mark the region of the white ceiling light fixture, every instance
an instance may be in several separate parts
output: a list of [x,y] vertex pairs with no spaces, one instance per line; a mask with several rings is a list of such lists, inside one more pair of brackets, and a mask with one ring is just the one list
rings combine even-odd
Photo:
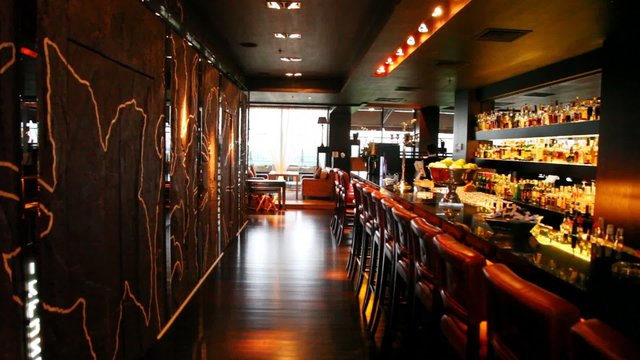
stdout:
[[427,33],[429,31],[427,25],[425,23],[421,23],[418,29],[419,32],[422,33]]
[[409,36],[406,42],[408,46],[414,46],[416,43],[415,38],[413,36]]
[[287,34],[287,37],[291,39],[301,39],[302,37],[303,36],[299,33],[290,33],[292,34]]
[[302,60],[302,58],[298,57],[291,57],[288,59],[292,62],[301,62]]
[[289,62],[292,60],[288,57],[280,57],[280,60],[284,62]]
[[298,72],[296,73],[294,73],[294,77],[301,77],[302,75],[302,73]]
[[432,14],[432,17],[439,17],[443,15],[443,10],[441,6],[436,6]]
[[279,39],[283,39],[287,38],[287,34],[283,33],[274,33],[274,37]]
[[297,1],[267,1],[266,4],[269,9],[280,10],[284,9],[289,10],[296,10],[301,8],[301,2]]
[[292,77],[294,74],[290,72],[284,74],[288,77]]

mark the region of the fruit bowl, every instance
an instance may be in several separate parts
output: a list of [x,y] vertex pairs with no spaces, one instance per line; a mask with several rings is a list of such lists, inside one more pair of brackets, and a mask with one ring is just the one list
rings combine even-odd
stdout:
[[448,183],[450,178],[449,168],[443,168],[429,167],[430,174],[433,181],[436,186],[440,186],[442,187],[447,186]]

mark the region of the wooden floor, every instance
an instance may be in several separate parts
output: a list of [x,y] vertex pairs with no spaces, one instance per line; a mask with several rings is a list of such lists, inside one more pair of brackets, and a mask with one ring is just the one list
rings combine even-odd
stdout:
[[345,269],[348,250],[347,246],[336,247],[331,240],[329,225],[332,210],[289,210],[277,215],[252,215],[240,239],[226,249],[223,257],[170,329],[147,355],[148,359],[369,359],[374,357],[375,345],[364,329],[352,283],[347,280]]

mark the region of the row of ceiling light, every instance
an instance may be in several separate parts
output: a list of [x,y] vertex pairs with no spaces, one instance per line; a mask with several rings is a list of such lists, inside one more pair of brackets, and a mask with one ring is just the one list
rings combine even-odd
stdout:
[[[282,10],[297,10],[301,8],[301,2],[297,1],[267,1],[266,5],[269,9]],[[277,39],[302,39],[302,34],[298,33],[274,33],[274,37]],[[302,58],[298,57],[286,56],[281,56],[280,60],[284,62],[301,62]],[[297,72],[288,72],[284,74],[288,77],[301,77],[303,73]]]
[[435,6],[428,17],[417,26],[416,30],[406,38],[403,44],[398,47],[393,53],[385,58],[384,63],[377,66],[373,76],[383,77],[389,74],[403,62],[441,27],[472,0],[448,0],[446,3]]

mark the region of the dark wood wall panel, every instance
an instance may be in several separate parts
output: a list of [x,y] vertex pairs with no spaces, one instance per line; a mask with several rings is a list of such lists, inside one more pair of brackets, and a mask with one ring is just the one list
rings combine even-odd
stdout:
[[219,107],[219,86],[220,76],[218,70],[206,64],[203,68],[202,94],[203,98],[203,122],[201,156],[203,160],[203,175],[201,192],[202,196],[202,204],[198,226],[202,236],[204,266],[205,270],[211,267],[219,255],[218,230],[218,157],[219,153],[218,134],[219,123],[218,119]]
[[42,238],[39,243],[38,261],[42,270],[40,295],[43,312],[43,344],[46,358],[137,358],[150,345],[165,322],[163,250],[162,181],[163,153],[162,149],[164,25],[139,3],[125,0],[100,0],[89,2],[78,0],[39,1],[39,40],[41,68],[40,148],[41,196],[45,215],[41,219]]
[[17,58],[14,18],[15,4],[14,0],[5,0],[0,3],[0,160],[0,251],[3,261],[0,265],[0,336],[0,359],[15,359],[21,357],[22,335],[22,317],[24,298],[19,293],[20,270],[18,258],[23,250],[18,238],[18,231],[20,215],[20,201],[19,121],[17,99]]
[[171,189],[170,193],[171,209],[170,213],[171,231],[171,295],[172,299],[171,312],[175,311],[186,298],[199,280],[202,270],[202,264],[198,260],[198,240],[196,228],[199,204],[197,170],[197,154],[199,137],[197,132],[199,75],[200,56],[179,36],[172,32],[170,36],[171,44],[171,55],[173,60],[171,92],[172,106],[172,143],[171,166]]
[[236,85],[224,78],[221,87],[221,115],[222,113],[220,140],[221,148],[220,152],[221,179],[221,236],[222,248],[225,248],[235,236],[238,230],[239,208],[239,202],[238,153],[237,145],[238,135],[238,123],[240,99],[240,92]]

